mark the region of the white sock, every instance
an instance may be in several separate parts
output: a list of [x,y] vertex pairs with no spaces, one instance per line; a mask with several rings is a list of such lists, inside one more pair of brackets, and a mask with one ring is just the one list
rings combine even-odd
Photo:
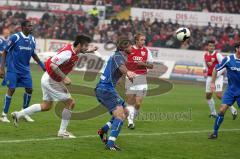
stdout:
[[129,113],[127,118],[128,120],[128,124],[133,124],[134,120],[133,122],[134,118],[135,110],[134,106],[130,105],[129,105],[125,108],[127,109]]
[[59,132],[63,132],[66,131],[68,125],[71,118],[72,111],[68,109],[64,108],[62,114],[62,118],[60,127]]
[[237,110],[236,109],[234,106],[230,106],[229,108],[232,114],[235,114]]
[[210,110],[212,115],[217,115],[215,108],[215,102],[213,98],[209,99],[211,100],[207,100]]
[[29,107],[25,109],[20,110],[22,111],[17,112],[17,117],[20,118],[26,115],[32,115],[34,113],[42,111],[41,110],[41,105],[39,104],[34,104]]

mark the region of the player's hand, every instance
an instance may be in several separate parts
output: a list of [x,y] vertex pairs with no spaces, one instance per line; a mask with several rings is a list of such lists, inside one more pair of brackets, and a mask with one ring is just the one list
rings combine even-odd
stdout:
[[4,68],[0,68],[0,78],[4,78],[5,72]]
[[98,47],[96,46],[90,46],[87,51],[87,52],[91,53],[89,52],[94,52],[98,50]]
[[148,65],[144,62],[141,61],[137,62],[138,69],[139,68],[146,68],[147,66]]
[[215,83],[211,82],[211,83],[210,87],[212,92],[216,92],[215,91],[216,88]]
[[127,76],[130,81],[133,82],[133,80],[136,76],[136,74],[135,73],[131,71],[127,71]]
[[70,85],[71,83],[71,79],[70,78],[66,76],[63,81],[64,84],[66,85]]

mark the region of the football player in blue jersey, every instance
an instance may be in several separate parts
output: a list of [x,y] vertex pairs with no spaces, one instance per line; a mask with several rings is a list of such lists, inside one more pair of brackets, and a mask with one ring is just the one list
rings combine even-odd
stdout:
[[10,34],[10,33],[9,29],[5,28],[2,30],[2,32],[3,36],[0,36],[0,61],[1,63],[1,59],[2,53],[4,50],[7,44],[7,40]]
[[215,82],[217,74],[217,71],[219,71],[226,67],[227,72],[228,82],[227,87],[225,91],[222,99],[222,103],[217,117],[215,121],[213,133],[210,134],[208,138],[211,139],[216,139],[218,136],[218,131],[220,126],[224,119],[224,115],[227,109],[236,102],[240,108],[240,43],[236,43],[235,46],[235,54],[225,57],[220,64],[216,65],[216,66],[213,72],[211,86],[212,90],[215,90]]
[[[126,67],[125,63],[127,58],[127,55],[131,53],[131,41],[126,38],[119,38],[117,45],[118,47],[116,52],[112,55],[108,61],[105,69],[103,73],[100,78],[100,80],[95,89],[96,96],[98,100],[103,106],[107,108],[109,112],[112,116],[111,120],[105,124],[102,128],[98,130],[98,133],[101,139],[106,145],[106,149],[113,151],[119,151],[120,149],[119,147],[115,145],[115,142],[119,134],[124,120],[126,119],[127,115],[127,111],[125,108],[125,104],[124,100],[120,97],[115,89],[115,87],[119,79],[124,75],[126,75],[132,82],[133,78],[137,75],[133,72],[129,71]],[[107,138],[107,133],[109,129],[111,129],[109,138]]]
[[[2,59],[0,69],[0,77],[4,79],[2,83],[3,86],[7,86],[8,90],[6,94],[4,99],[3,110],[1,118],[2,122],[10,122],[7,117],[12,97],[17,87],[21,87],[25,88],[25,92],[23,96],[23,109],[28,107],[31,99],[32,91],[32,79],[30,69],[30,61],[31,57],[40,65],[43,71],[45,71],[45,67],[43,63],[39,59],[35,52],[36,46],[35,38],[31,35],[33,30],[33,27],[30,21],[26,20],[21,23],[22,31],[11,35],[8,40],[7,44],[2,54]],[[25,117],[26,121],[31,122],[35,121],[26,115]],[[5,62],[7,65],[7,70],[5,75]],[[7,57],[6,59],[6,55],[8,55]]]

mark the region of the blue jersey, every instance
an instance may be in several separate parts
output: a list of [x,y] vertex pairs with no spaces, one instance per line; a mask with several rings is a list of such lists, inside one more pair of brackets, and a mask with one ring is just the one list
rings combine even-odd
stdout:
[[[7,42],[9,40],[2,37],[0,37],[0,54],[4,51],[7,45]],[[9,54],[7,54],[6,59],[6,66],[8,66],[9,62],[7,61],[11,61],[11,55]],[[1,56],[0,58],[0,63],[1,61]]]
[[[1,37],[0,38],[0,54],[2,54],[2,53],[5,49],[7,42],[7,40],[5,38]],[[1,55],[0,57],[0,63],[1,61]]]
[[35,54],[35,50],[36,46],[35,38],[31,35],[26,36],[21,32],[19,32],[10,36],[5,49],[8,55],[9,53],[11,57],[11,61],[7,61],[7,71],[12,72],[14,72],[20,74],[28,74],[30,71],[30,60],[33,54]]
[[116,51],[115,54],[110,57],[108,61],[105,69],[103,73],[100,78],[100,83],[99,81],[98,87],[114,89],[118,80],[120,79],[122,75],[123,75],[119,69],[119,68],[121,65],[125,65],[126,59],[126,58],[120,51]]
[[240,96],[240,59],[237,59],[236,55],[229,55],[223,59],[221,63],[215,66],[217,71],[219,71],[224,68],[226,68],[227,72],[228,82],[227,88],[226,92],[227,91],[235,96]]

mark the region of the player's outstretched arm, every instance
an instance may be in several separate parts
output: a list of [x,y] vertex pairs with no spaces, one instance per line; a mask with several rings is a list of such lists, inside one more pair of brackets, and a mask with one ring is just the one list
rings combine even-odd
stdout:
[[141,61],[137,63],[139,68],[142,68],[153,69],[153,64],[148,62],[143,62]]
[[4,78],[5,70],[5,66],[6,56],[7,52],[4,50],[2,53],[2,58],[0,66],[0,78]]
[[96,46],[90,46],[87,51],[83,52],[86,53],[93,53],[98,50],[98,47]]
[[38,54],[33,54],[32,56],[33,58],[38,64],[42,69],[45,73],[46,70],[44,63],[39,59],[40,58],[36,55]]
[[131,81],[133,81],[133,78],[137,75],[133,72],[128,70],[125,65],[121,65],[119,68],[119,70],[120,70],[122,74],[126,75],[129,79]]

